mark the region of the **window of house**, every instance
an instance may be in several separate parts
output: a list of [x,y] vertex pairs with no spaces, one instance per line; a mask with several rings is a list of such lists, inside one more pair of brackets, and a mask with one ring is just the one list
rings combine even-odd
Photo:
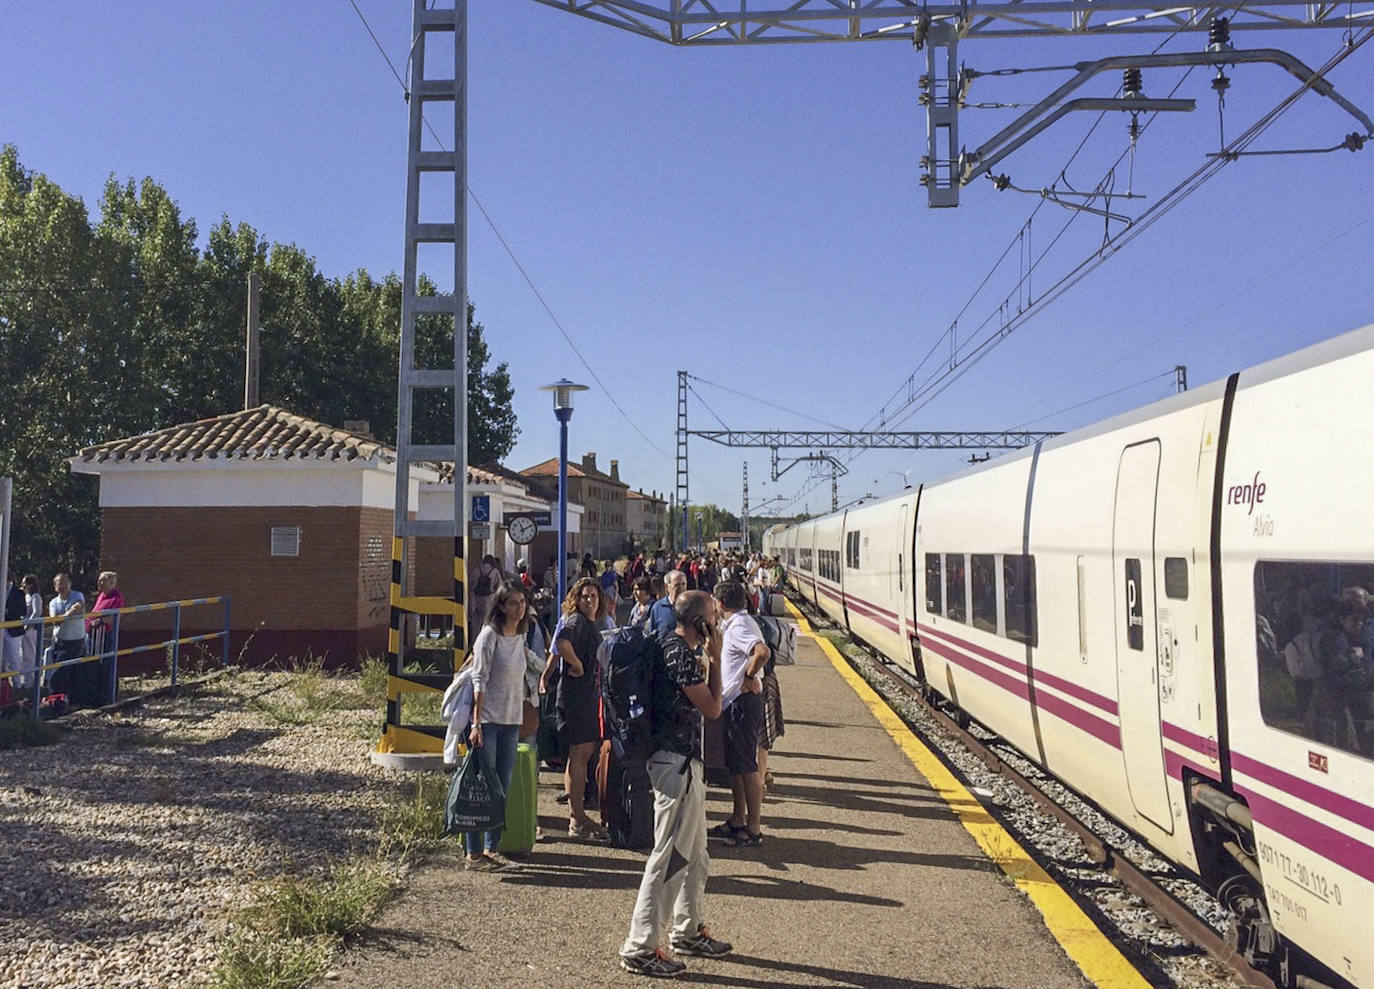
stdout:
[[996,560],[994,554],[971,554],[970,560],[972,625],[976,628],[996,634],[998,629],[997,608],[997,573]]
[[965,565],[965,554],[945,554],[946,616],[953,620],[961,622],[966,622]]
[[1254,570],[1254,588],[1259,698],[1262,718],[1267,725],[1317,743],[1368,757],[1374,754],[1374,710],[1371,706],[1371,680],[1374,676],[1374,628],[1362,603],[1367,602],[1369,588],[1374,587],[1374,563],[1259,561]]
[[1036,609],[1036,574],[1034,557],[1029,555],[1005,555],[1002,567],[1005,635],[1015,641],[1035,646],[1038,640]]

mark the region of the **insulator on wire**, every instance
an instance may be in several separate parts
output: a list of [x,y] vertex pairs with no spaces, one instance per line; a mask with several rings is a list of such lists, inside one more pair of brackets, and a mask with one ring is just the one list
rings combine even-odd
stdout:
[[1225,93],[1230,88],[1231,81],[1221,68],[1218,68],[1217,73],[1210,84],[1218,96],[1219,101],[1224,105]]
[[1129,68],[1124,70],[1122,87],[1124,97],[1129,98],[1137,98],[1142,95],[1143,88],[1142,73],[1139,68]]
[[1215,17],[1209,27],[1209,39],[1208,50],[1215,51],[1231,49],[1229,18],[1221,17]]

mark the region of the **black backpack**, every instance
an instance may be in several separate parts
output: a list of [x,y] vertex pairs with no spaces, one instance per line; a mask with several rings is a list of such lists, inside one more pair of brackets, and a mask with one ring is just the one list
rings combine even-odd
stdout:
[[472,593],[477,596],[488,596],[494,592],[492,577],[492,570],[479,567],[478,575],[473,587]]
[[657,638],[641,624],[618,628],[607,644],[607,663],[603,684],[603,708],[606,731],[617,759],[643,760],[654,751],[653,725],[655,684],[663,652]]

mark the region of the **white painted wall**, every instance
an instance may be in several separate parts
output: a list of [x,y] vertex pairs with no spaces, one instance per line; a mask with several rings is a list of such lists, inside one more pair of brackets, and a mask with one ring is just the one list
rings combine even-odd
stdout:
[[[262,506],[369,507],[391,510],[394,504],[395,472],[390,465],[330,462],[209,460],[144,464],[92,464],[73,459],[72,472],[95,474],[100,477],[100,507],[253,507]],[[410,481],[409,505],[412,512],[418,510],[420,478]]]

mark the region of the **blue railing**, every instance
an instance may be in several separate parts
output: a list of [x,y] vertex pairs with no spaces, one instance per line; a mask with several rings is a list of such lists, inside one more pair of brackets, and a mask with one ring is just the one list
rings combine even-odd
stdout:
[[[172,687],[178,683],[181,646],[221,640],[221,667],[229,663],[230,598],[221,596],[140,605],[82,613],[78,615],[47,617],[0,622],[0,635],[7,635],[9,629],[39,627],[39,647],[44,637],[42,630],[50,625],[60,625],[66,622],[113,618],[107,635],[100,638],[99,650],[85,655],[47,664],[43,663],[44,651],[40,648],[34,666],[0,672],[0,681],[28,676],[33,677],[29,688],[31,717],[38,718],[40,713],[42,683],[52,672],[62,668],[109,660],[107,703],[113,703],[117,699],[119,658],[136,654],[170,649],[170,678]],[[119,647],[121,615],[172,610],[172,638],[163,641],[124,648]],[[223,605],[223,628],[215,632],[186,636],[180,634],[183,608]],[[83,647],[89,649],[89,639],[83,639]]]

